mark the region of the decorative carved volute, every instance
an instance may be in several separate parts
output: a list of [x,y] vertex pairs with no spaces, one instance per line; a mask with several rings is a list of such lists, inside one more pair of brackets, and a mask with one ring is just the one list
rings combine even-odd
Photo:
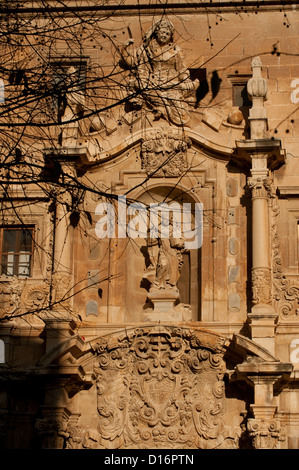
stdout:
[[249,419],[247,424],[247,428],[249,435],[252,439],[252,444],[255,449],[273,449],[280,448],[282,444],[285,440],[285,437],[281,433],[281,428],[279,420],[275,419],[266,420],[264,419]]
[[37,420],[35,427],[38,434],[42,441],[42,449],[61,449],[64,447],[64,443],[69,434],[68,434],[67,430],[70,413],[68,409],[64,407],[44,407],[43,412],[44,417]]

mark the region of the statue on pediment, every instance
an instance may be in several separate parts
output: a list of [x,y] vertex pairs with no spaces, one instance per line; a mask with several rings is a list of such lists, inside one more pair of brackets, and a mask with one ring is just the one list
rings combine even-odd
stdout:
[[199,80],[190,80],[190,74],[183,61],[181,48],[173,42],[174,28],[171,22],[167,20],[160,20],[146,33],[142,45],[136,49],[133,47],[134,39],[130,38],[124,45],[122,51],[122,58],[120,64],[131,71],[128,90],[130,98],[130,103],[140,106],[146,105],[153,113],[156,120],[163,117],[173,124],[180,126],[187,124],[190,118],[189,114],[190,108],[195,102],[195,92],[199,85]]

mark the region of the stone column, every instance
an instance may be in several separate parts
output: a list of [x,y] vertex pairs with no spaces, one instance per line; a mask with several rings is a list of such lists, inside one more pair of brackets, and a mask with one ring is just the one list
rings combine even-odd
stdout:
[[64,204],[68,204],[72,201],[69,201],[70,197],[63,195],[64,201],[58,200],[56,206],[55,229],[54,252],[54,271],[57,273],[65,273],[66,275],[70,275],[72,271],[71,266],[72,255],[71,250],[72,246],[70,229],[68,215]]
[[274,384],[281,378],[281,375],[250,375],[249,379],[254,385],[254,395],[255,403],[249,406],[253,416],[254,417],[247,420],[247,431],[252,440],[253,447],[259,449],[273,449],[281,447],[285,439],[285,437],[281,428],[281,423],[276,414],[277,412],[277,406],[274,402],[273,393]]
[[[44,334],[46,341],[46,353],[62,341],[73,335],[76,324],[74,321],[73,304],[73,288],[74,284],[73,265],[73,228],[70,223],[70,209],[72,206],[72,195],[62,184],[60,189],[54,188],[56,197],[55,202],[55,217],[53,229],[54,233],[53,262],[53,267],[51,283],[50,309],[44,317],[46,328]],[[52,157],[58,159],[62,168],[62,182],[69,183],[68,178],[76,175],[73,163],[64,161],[59,157]]]
[[248,315],[251,331],[251,337],[274,355],[274,338],[277,316],[272,305],[272,274],[270,216],[269,203],[274,193],[271,177],[271,170],[283,162],[284,156],[281,151],[280,141],[268,138],[267,132],[268,128],[266,112],[264,102],[267,98],[267,81],[262,76],[262,65],[259,57],[255,57],[252,61],[252,68],[253,74],[247,85],[248,93],[252,101],[252,107],[249,113],[251,139],[237,142],[238,153],[245,162],[250,164],[250,176],[247,181],[252,193],[252,301],[253,305],[252,310]]
[[251,312],[248,316],[250,322],[252,339],[259,343],[275,356],[274,338],[277,315],[274,310],[272,303],[272,292],[271,249],[271,238],[269,218],[269,200],[271,197],[271,181],[268,175],[267,163],[267,159],[264,155],[252,157],[252,163],[251,178],[248,179],[248,184],[252,191],[252,300],[253,306]]

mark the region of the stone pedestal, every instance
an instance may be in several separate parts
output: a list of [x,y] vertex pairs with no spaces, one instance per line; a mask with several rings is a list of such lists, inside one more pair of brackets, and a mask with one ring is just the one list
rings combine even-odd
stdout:
[[259,344],[264,348],[268,350],[275,357],[275,351],[274,342],[275,332],[277,321],[278,316],[274,311],[271,305],[257,305],[252,308],[252,312],[248,314],[248,318],[251,331],[251,337],[255,342]]
[[186,321],[191,320],[191,309],[184,312],[184,309],[181,304],[176,305],[179,299],[179,292],[174,290],[162,290],[158,291],[153,291],[148,294],[148,298],[152,303],[154,307],[152,311],[144,313],[144,321]]
[[179,297],[179,292],[175,291],[167,290],[163,290],[155,292],[150,292],[148,295],[148,299],[153,303],[154,307],[154,312],[164,314],[162,313],[167,313],[174,310],[175,304],[178,301]]

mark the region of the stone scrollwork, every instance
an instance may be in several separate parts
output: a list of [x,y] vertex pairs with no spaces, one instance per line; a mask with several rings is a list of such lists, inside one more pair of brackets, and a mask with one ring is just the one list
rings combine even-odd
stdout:
[[278,229],[277,219],[279,215],[279,209],[277,197],[273,199],[272,212],[272,247],[273,269],[273,294],[277,307],[277,312],[281,318],[288,318],[291,316],[296,317],[299,312],[299,285],[292,285],[290,281],[283,273],[282,261],[280,249],[280,243]]
[[39,284],[31,286],[26,289],[24,302],[27,308],[32,310],[36,310],[40,309],[45,306],[45,304],[48,299],[49,289],[50,291],[49,285],[46,283],[42,284]]
[[8,277],[4,279],[1,279],[0,286],[0,317],[9,317],[9,316],[17,313],[20,306],[20,301],[21,297],[24,287],[24,282],[20,281],[17,277]]
[[78,424],[78,420],[80,416],[80,413],[72,414],[67,408],[61,407],[57,409],[44,409],[44,417],[36,420],[35,427],[37,434],[41,440],[43,449],[74,449],[81,448],[84,440],[84,431]]
[[208,448],[225,447],[225,440],[232,442],[224,426],[223,413],[224,385],[223,377],[226,368],[220,348],[204,348],[194,334],[179,330],[174,334],[173,330],[162,327],[158,329],[140,330],[130,337],[126,336],[109,344],[104,342],[93,347],[97,358],[94,368],[97,396],[98,423],[96,433],[98,439],[92,441],[96,447],[121,448]]
[[26,309],[26,321],[30,323],[38,323],[42,324],[42,319],[44,315],[49,302],[49,296],[50,288],[49,283],[45,282],[42,284],[35,284],[24,289],[24,296],[23,303]]
[[272,302],[271,289],[272,288],[271,283],[271,272],[270,268],[253,268],[252,271],[252,294],[253,292],[252,300],[253,304],[269,304]]
[[148,174],[158,177],[162,176],[171,177],[181,176],[185,172],[187,171],[187,163],[186,158],[187,150],[191,145],[191,140],[180,133],[170,130],[161,128],[150,133],[143,140],[141,148],[141,157],[142,167],[146,172]]

